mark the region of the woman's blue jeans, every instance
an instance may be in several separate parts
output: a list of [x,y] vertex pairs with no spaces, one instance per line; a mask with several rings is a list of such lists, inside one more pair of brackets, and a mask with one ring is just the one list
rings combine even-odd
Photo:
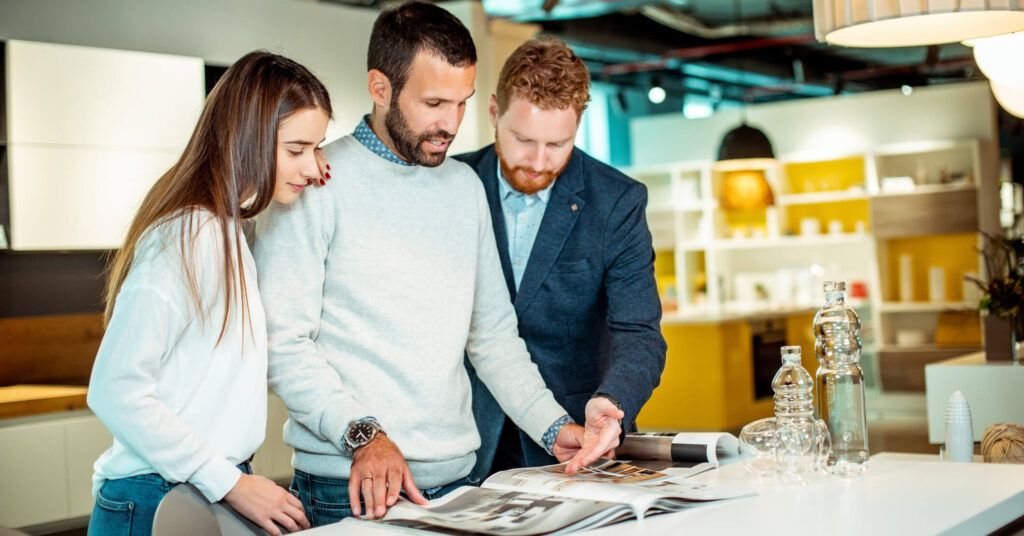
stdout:
[[[156,509],[165,495],[178,484],[167,481],[157,474],[144,474],[137,476],[106,481],[96,496],[94,508],[89,521],[88,536],[147,536],[151,534]],[[252,474],[250,462],[244,462],[237,467],[246,474]]]

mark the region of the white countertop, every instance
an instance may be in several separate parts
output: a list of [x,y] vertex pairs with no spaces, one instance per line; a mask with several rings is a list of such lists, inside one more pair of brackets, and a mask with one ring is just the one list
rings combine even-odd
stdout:
[[[662,534],[763,534],[832,536],[836,535],[983,534],[991,532],[1024,515],[1024,465],[968,464],[920,460],[938,458],[883,453],[873,457],[867,475],[855,478],[827,478],[802,487],[784,486],[771,479],[750,476],[742,463],[734,463],[692,478],[709,484],[742,482],[750,484],[759,495],[754,497],[718,502],[688,511],[618,524],[591,531],[585,534],[647,536]],[[313,530],[311,534],[381,535],[398,533],[378,525],[348,520],[342,523]]]
[[756,307],[722,306],[717,308],[707,307],[701,307],[663,313],[661,325],[696,324],[703,324],[771,319],[799,314],[814,314],[819,308],[806,306],[791,306],[771,308],[762,306]]

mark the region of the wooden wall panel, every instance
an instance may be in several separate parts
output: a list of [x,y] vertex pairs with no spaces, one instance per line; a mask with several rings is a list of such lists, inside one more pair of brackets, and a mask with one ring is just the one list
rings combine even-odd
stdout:
[[973,188],[954,191],[940,192],[929,194],[884,195],[873,198],[871,202],[871,223],[874,236],[880,239],[911,236],[969,232],[978,231],[977,191]]
[[48,384],[87,385],[93,362],[103,335],[102,314],[98,313],[0,319],[0,386],[16,384]]
[[917,351],[909,349],[903,350],[883,350],[879,353],[880,373],[883,390],[887,392],[898,391],[925,392],[925,379],[924,368],[927,364],[963,355],[978,350],[977,348],[945,348],[939,349],[930,348]]

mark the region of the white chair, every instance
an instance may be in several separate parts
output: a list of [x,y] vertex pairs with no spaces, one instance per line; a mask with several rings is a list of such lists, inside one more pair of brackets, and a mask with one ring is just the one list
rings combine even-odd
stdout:
[[181,484],[172,489],[159,504],[154,517],[152,536],[176,536],[187,534],[194,536],[244,536],[255,535],[264,536],[268,534],[258,526],[242,516],[225,504],[219,503],[210,504],[195,487],[189,484]]

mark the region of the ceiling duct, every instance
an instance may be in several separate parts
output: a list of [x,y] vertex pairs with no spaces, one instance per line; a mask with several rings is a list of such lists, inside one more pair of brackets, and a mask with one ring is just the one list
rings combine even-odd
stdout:
[[715,26],[705,24],[696,18],[669,7],[658,4],[650,4],[639,7],[638,11],[649,18],[666,26],[682,32],[708,39],[716,39],[740,36],[763,36],[784,35],[808,33],[813,30],[813,18],[796,18],[768,21],[753,21]]

